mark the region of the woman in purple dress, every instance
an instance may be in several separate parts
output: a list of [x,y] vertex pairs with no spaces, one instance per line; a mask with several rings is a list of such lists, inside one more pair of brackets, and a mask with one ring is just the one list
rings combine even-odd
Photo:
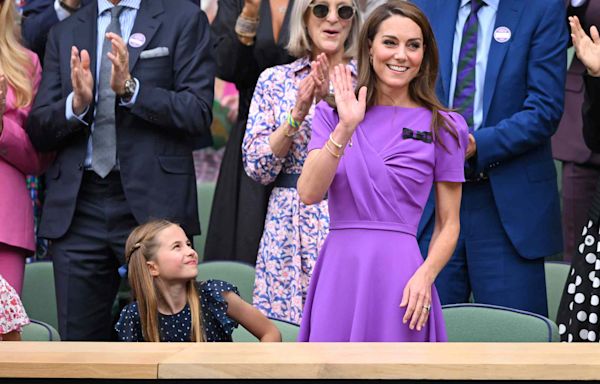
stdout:
[[[298,192],[304,204],[313,204],[322,200],[328,190],[330,232],[322,248],[313,273],[304,310],[299,341],[446,341],[446,336],[440,301],[432,283],[453,253],[459,233],[459,212],[468,135],[466,123],[459,115],[444,108],[435,96],[434,88],[438,66],[437,48],[430,25],[420,10],[409,2],[392,0],[375,9],[364,25],[359,38],[359,81],[355,91],[349,70],[341,66],[335,68],[333,79],[335,101],[320,103],[316,108],[308,156],[298,183]],[[423,260],[416,239],[417,226],[432,186],[434,185],[437,211],[435,229],[427,257]]]

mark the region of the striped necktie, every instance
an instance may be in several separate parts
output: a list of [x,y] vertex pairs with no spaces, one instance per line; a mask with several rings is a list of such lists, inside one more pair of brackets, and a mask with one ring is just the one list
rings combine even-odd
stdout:
[[476,63],[478,24],[477,12],[485,4],[483,0],[470,0],[471,11],[464,26],[458,61],[453,107],[458,110],[465,119],[471,133],[474,131],[474,107],[476,72]]

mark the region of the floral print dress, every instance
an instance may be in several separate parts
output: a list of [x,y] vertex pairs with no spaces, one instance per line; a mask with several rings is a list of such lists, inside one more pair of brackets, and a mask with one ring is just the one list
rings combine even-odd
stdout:
[[14,331],[21,332],[22,327],[30,323],[29,319],[18,295],[11,285],[0,275],[0,341],[2,334],[6,334]]
[[[302,203],[295,188],[274,187],[270,197],[266,219],[257,257],[253,305],[269,317],[299,324],[310,279],[317,256],[329,229],[329,218],[327,200],[308,206]],[[269,136],[286,121],[288,112],[294,107],[300,82],[310,74],[310,59],[305,57],[288,64],[269,68],[261,74],[255,89],[250,108],[246,131],[242,146],[242,157],[245,170],[250,177],[263,184],[273,183],[279,174],[300,174],[307,155],[307,146],[311,136],[311,126],[314,110],[313,104],[294,139],[286,158],[277,158],[272,152],[269,142]],[[355,62],[349,64],[354,76],[356,72]]]

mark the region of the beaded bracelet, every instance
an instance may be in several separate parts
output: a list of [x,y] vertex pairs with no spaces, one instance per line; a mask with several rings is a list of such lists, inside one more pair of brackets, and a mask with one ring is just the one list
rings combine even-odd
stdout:
[[287,113],[287,122],[292,128],[299,129],[300,127],[301,122],[296,121],[293,117],[291,111]]
[[235,27],[234,29],[236,34],[241,37],[247,37],[252,38],[256,36],[259,18],[250,18],[246,16],[241,13],[238,17],[236,21]]

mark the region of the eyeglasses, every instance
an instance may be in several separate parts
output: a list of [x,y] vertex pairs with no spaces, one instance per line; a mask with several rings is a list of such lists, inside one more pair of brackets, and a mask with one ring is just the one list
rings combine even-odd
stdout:
[[[322,19],[327,17],[330,9],[328,4],[320,3],[315,4],[313,3],[308,6],[312,9],[313,15],[318,18]],[[340,19],[345,20],[349,20],[354,16],[355,10],[353,6],[341,4],[337,6],[337,14]]]

